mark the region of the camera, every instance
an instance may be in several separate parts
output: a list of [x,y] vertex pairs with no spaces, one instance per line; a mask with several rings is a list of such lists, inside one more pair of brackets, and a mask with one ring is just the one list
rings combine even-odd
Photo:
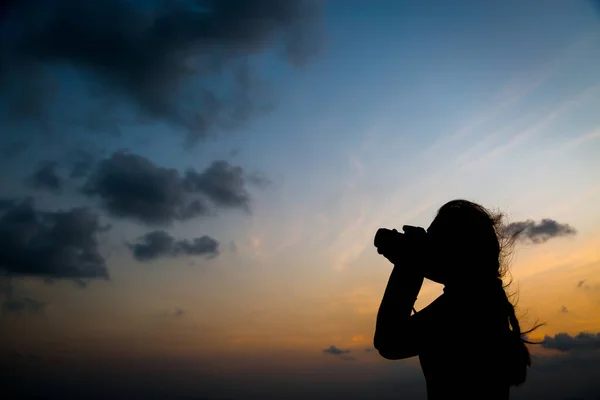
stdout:
[[422,250],[422,246],[427,236],[427,232],[424,228],[416,226],[404,225],[403,229],[405,233],[401,233],[394,229],[379,228],[374,239],[374,244],[377,249],[379,254],[391,254],[395,251],[405,251],[402,247],[407,245],[406,235],[409,235],[410,246],[414,247],[415,246]]
[[387,251],[388,252],[392,249],[400,244],[402,240],[404,235],[395,229],[392,230],[384,228],[380,228],[376,233],[374,240],[374,245],[377,249],[379,254],[382,254]]

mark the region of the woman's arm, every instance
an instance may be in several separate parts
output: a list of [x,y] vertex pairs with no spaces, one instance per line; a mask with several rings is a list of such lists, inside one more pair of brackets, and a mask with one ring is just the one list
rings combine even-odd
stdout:
[[374,340],[374,346],[385,359],[402,359],[418,355],[421,322],[423,314],[419,313],[411,316],[411,312],[424,280],[423,276],[411,268],[405,268],[408,266],[395,264],[390,277],[378,312]]

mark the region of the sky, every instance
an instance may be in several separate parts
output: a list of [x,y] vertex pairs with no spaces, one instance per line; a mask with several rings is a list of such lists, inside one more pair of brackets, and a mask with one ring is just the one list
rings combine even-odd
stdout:
[[[425,383],[416,358],[392,362],[379,356],[372,345],[376,314],[392,266],[371,245],[378,227],[429,226],[439,207],[456,198],[468,199],[505,214],[506,223],[527,227],[511,254],[509,277],[522,327],[546,323],[528,336],[545,343],[530,346],[534,361],[526,384],[511,391],[515,399],[598,399],[600,390],[595,374],[600,366],[600,88],[600,8],[593,1],[375,1],[333,0],[320,2],[252,0],[191,1],[109,0],[102,2],[66,0],[42,1],[4,1],[0,11],[0,274],[0,382],[8,398],[287,399],[425,398]],[[442,293],[442,286],[426,280],[415,306],[420,310]],[[477,298],[465,307],[477,336]]]

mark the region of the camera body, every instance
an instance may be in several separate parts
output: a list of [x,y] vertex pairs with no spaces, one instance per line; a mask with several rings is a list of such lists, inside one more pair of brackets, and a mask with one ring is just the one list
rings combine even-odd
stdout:
[[376,233],[374,240],[374,245],[377,249],[379,254],[382,254],[387,256],[393,254],[393,253],[404,252],[406,246],[415,246],[422,250],[427,234],[426,230],[421,227],[405,225],[403,228],[404,233],[400,233],[395,229],[380,228]]

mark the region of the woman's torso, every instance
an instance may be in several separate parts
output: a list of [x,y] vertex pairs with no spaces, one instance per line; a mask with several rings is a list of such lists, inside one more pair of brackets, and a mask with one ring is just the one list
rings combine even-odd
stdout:
[[419,352],[420,361],[426,381],[429,400],[457,398],[468,399],[476,399],[504,400],[509,398],[509,386],[502,377],[506,374],[508,360],[503,357],[506,353],[503,349],[506,344],[504,339],[507,327],[506,322],[493,299],[463,299],[445,294],[432,303],[430,325],[423,335],[421,348]]

